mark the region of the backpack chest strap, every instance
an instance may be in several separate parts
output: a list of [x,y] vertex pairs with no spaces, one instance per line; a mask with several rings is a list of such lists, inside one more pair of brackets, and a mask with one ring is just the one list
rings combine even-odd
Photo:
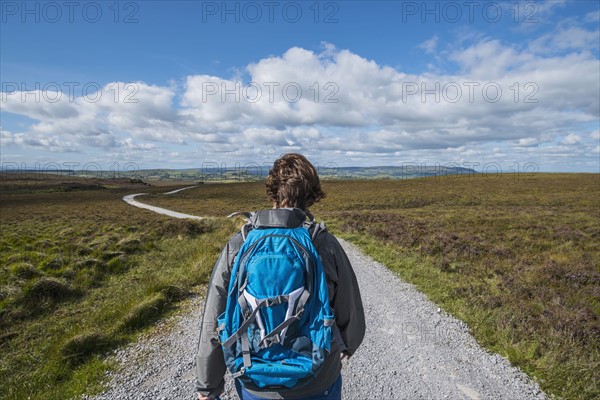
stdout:
[[[275,328],[269,333],[263,337],[259,344],[260,347],[264,348],[268,347],[273,344],[278,343],[282,343],[284,340],[286,331],[289,326],[294,322],[300,319],[304,311],[304,307],[310,295],[309,291],[304,288],[301,294],[295,307],[295,315],[288,316],[282,323]],[[292,308],[293,304],[290,302],[288,310]]]
[[[252,364],[249,344],[248,329],[255,320],[261,332],[261,340],[258,345],[263,349],[277,343],[283,343],[287,329],[292,323],[300,319],[304,311],[304,308],[310,296],[310,292],[302,287],[302,292],[297,296],[300,289],[289,295],[281,295],[271,298],[258,300],[245,291],[238,297],[238,302],[240,306],[244,320],[237,331],[230,336],[222,345],[225,347],[231,347],[239,339],[241,343],[244,366],[247,370]],[[282,302],[288,302],[288,311],[285,320],[270,332],[266,335],[264,324],[259,313],[262,308],[284,303]]]
[[[245,319],[240,326],[238,330],[229,337],[222,345],[225,347],[230,347],[243,335],[247,336],[247,330],[255,319],[261,308],[265,306],[265,301],[260,301],[254,309],[250,313],[246,305],[246,311]],[[239,299],[240,305],[245,302],[242,294]]]

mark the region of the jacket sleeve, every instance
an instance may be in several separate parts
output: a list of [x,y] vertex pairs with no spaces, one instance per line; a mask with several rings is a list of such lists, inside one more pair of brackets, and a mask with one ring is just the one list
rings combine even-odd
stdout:
[[216,330],[218,316],[225,311],[230,276],[235,257],[243,241],[239,233],[231,239],[224,248],[212,272],[205,301],[204,312],[200,328],[200,332],[196,358],[196,389],[198,393],[214,398],[222,392],[224,387],[224,377],[226,370],[223,353]]
[[331,303],[338,328],[346,346],[345,353],[352,355],[360,345],[364,337],[366,326],[363,306],[357,279],[350,262],[344,250],[336,238],[328,232],[324,232],[324,237],[319,244],[318,249],[323,261],[325,271],[328,276],[328,280]]

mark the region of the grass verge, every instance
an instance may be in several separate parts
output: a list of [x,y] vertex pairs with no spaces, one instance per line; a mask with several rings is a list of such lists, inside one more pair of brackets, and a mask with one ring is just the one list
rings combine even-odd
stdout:
[[320,208],[334,230],[419,289],[443,309],[467,323],[478,342],[488,349],[504,356],[538,381],[543,390],[559,399],[600,399],[600,183],[598,175],[574,175],[540,174],[534,180],[520,181],[508,175],[489,182],[485,177],[441,178],[376,184],[365,182],[355,185],[362,195],[345,200],[341,193],[350,188],[345,184],[335,185],[329,204]]
[[4,192],[0,194],[2,221],[0,237],[0,352],[0,398],[15,399],[63,399],[99,391],[106,370],[113,367],[105,358],[106,354],[117,347],[133,340],[157,321],[177,308],[178,302],[193,293],[200,292],[200,285],[206,283],[223,244],[235,229],[233,222],[222,220],[191,221],[175,220],[129,206],[120,199],[126,193],[132,193],[131,189],[110,189],[63,192],[59,191],[37,191],[30,184],[27,191]]

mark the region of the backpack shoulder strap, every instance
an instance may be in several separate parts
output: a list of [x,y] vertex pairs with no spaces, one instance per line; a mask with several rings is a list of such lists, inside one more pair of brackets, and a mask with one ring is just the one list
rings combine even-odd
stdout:
[[303,226],[308,229],[311,237],[312,242],[314,243],[316,238],[319,233],[324,231],[327,229],[324,222],[317,223],[314,215],[307,210],[304,210],[308,218],[304,223]]
[[319,233],[323,232],[327,230],[327,228],[324,222],[317,223],[313,221],[311,223],[310,221],[310,226],[308,227],[311,237],[312,242],[314,243]]
[[248,233],[254,226],[252,222],[256,213],[254,212],[235,212],[227,216],[227,218],[231,218],[240,215],[244,216],[247,222],[243,225],[241,229],[241,233],[243,241],[245,241]]
[[[310,235],[313,242],[314,243],[319,233],[328,230],[324,222],[317,223],[314,216],[308,211],[306,211],[306,215],[310,218],[303,222],[303,226],[309,230]],[[231,218],[239,215],[244,216],[246,220],[246,224],[243,225],[241,229],[242,238],[245,241],[249,231],[256,227],[255,223],[256,221],[257,212],[234,212],[227,216],[227,218]]]
[[[319,233],[326,231],[327,229],[325,222],[316,223],[313,216],[313,221],[306,221],[311,225],[308,227],[312,242],[316,245],[315,241]],[[332,340],[336,342],[341,353],[348,348],[342,336],[337,323],[334,322],[332,325]]]
[[250,220],[253,216],[256,213],[252,212],[234,212],[227,216],[227,218],[231,218],[235,216],[240,215],[244,216],[247,220]]

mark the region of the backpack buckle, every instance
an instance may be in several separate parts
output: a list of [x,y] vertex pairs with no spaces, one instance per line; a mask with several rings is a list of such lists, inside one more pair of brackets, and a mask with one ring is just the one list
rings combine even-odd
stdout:
[[279,295],[278,297],[266,299],[265,304],[268,307],[275,305],[281,304],[288,299],[288,296],[283,295]]
[[281,299],[278,297],[268,302],[268,306],[271,306],[281,304]]
[[246,369],[245,366],[242,366],[240,370],[237,372],[232,374],[232,378],[237,378],[243,375],[244,375]]
[[281,343],[281,338],[279,334],[276,334],[275,336],[269,337],[264,338],[261,345],[262,348],[266,348],[269,347],[274,344],[278,344]]

